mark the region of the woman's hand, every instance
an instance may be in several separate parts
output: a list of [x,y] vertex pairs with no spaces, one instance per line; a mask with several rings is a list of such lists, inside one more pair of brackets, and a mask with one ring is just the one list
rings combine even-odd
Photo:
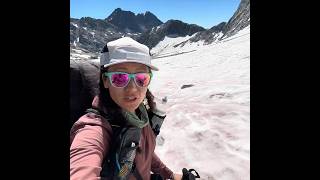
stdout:
[[174,178],[174,180],[182,180],[182,175],[180,174],[173,174]]

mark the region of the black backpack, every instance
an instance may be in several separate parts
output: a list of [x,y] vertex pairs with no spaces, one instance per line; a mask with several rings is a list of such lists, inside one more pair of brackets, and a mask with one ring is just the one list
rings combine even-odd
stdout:
[[[136,148],[138,148],[142,129],[137,127],[127,126],[120,125],[115,122],[104,113],[98,109],[90,108],[85,112],[92,113],[104,117],[110,124],[112,128],[113,135],[111,139],[111,144],[108,155],[103,161],[102,168],[100,175],[102,178],[115,179],[123,180],[128,178],[128,176],[132,173],[138,180],[142,180],[142,178],[138,171],[136,170],[134,160],[136,152],[140,150]],[[160,133],[160,129],[166,115],[160,111],[155,110],[148,112],[149,122],[152,129],[156,137]]]

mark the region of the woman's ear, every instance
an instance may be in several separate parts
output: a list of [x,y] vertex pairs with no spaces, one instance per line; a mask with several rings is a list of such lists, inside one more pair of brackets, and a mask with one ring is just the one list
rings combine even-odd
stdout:
[[105,76],[102,75],[103,84],[106,89],[109,87],[108,80]]

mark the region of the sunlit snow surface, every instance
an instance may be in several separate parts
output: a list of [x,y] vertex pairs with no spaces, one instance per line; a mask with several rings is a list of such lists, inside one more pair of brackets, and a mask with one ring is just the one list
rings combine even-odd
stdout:
[[[160,57],[162,52],[173,55],[178,52],[189,52],[181,54],[162,58],[153,59],[152,63],[161,69],[157,72],[153,72],[154,74],[150,88],[153,94],[160,99],[167,96],[167,104],[160,104],[167,112],[167,116],[164,122],[157,140],[156,152],[162,161],[171,169],[176,173],[180,173],[183,167],[196,169],[199,173],[202,179],[227,180],[250,180],[250,26],[247,27],[235,35],[209,45],[204,45],[200,43],[187,44],[179,49],[169,45],[166,50],[156,46],[152,51],[154,53],[160,52],[156,55]],[[180,42],[185,39],[181,38],[177,40]],[[181,89],[184,84],[188,87]]]

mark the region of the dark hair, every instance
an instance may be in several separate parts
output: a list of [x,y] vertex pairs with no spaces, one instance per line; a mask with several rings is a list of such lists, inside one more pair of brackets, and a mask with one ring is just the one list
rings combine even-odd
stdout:
[[[124,118],[121,112],[121,108],[115,103],[111,97],[109,92],[108,89],[105,88],[103,83],[102,74],[105,72],[107,72],[107,69],[106,69],[101,66],[100,71],[99,85],[98,92],[99,102],[98,106],[100,110],[105,110],[109,118],[112,118],[117,117],[117,120],[119,123],[124,122]],[[148,88],[146,94],[147,102],[147,106],[150,108],[147,108],[147,112],[150,113],[154,109],[156,104],[154,101],[154,97]]]

